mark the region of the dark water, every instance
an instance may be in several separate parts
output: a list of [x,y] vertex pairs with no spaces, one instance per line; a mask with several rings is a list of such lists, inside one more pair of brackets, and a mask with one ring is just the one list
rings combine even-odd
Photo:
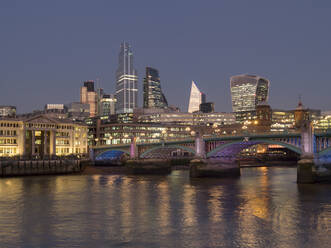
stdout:
[[138,247],[292,247],[331,247],[331,185],[311,185],[297,186],[296,181],[296,168],[274,168],[244,168],[240,179],[200,179],[190,180],[187,171],[174,171],[170,176],[120,176],[116,175],[104,176],[49,176],[0,179],[0,247]]

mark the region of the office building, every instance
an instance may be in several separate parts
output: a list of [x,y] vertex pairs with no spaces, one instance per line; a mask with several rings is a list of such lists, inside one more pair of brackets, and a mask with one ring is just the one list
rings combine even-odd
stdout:
[[164,125],[152,123],[109,123],[108,121],[101,119],[94,120],[96,123],[89,126],[89,134],[92,134],[89,138],[89,146],[102,145],[107,145],[126,144],[131,143],[133,137],[136,138],[137,143],[152,143],[159,142],[163,140],[171,140],[192,138],[192,130],[190,126],[185,126],[170,124]]
[[87,118],[90,117],[90,105],[79,102],[74,102],[67,104],[65,107],[67,111],[67,117],[70,119],[75,121],[76,120],[82,121]]
[[97,94],[94,89],[94,81],[86,81],[85,83],[84,81],[84,86],[81,87],[80,96],[80,102],[83,104],[89,104],[90,108],[90,116],[93,117],[97,115]]
[[199,111],[201,102],[202,103],[205,103],[206,99],[206,98],[205,94],[200,91],[196,85],[194,81],[192,81],[190,95],[188,110],[189,113],[193,113],[194,112]]
[[143,94],[143,101],[144,99],[143,106],[145,108],[166,108],[168,105],[167,101],[163,93],[162,94],[160,79],[158,70],[155,69],[150,67],[146,67],[146,75],[144,79]]
[[14,106],[0,106],[0,117],[15,117],[16,115],[16,107]]
[[230,81],[230,85],[232,101],[232,108],[234,113],[242,112],[246,112],[255,111],[258,104],[263,102],[267,103],[268,99],[269,87],[269,81],[266,79],[259,76],[252,75],[248,75],[244,74],[245,75],[239,75],[231,77]]
[[215,112],[214,107],[214,103],[212,102],[208,102],[204,103],[201,103],[199,108],[200,112],[205,113],[210,113]]
[[115,96],[116,100],[115,108],[117,113],[132,113],[133,109],[137,108],[138,102],[138,80],[137,73],[133,66],[133,54],[131,48],[129,44],[123,41],[120,48],[118,69],[116,75],[116,92]]
[[224,113],[220,112],[220,113],[215,112],[211,113],[203,113],[199,112],[193,113],[170,112],[158,113],[147,113],[141,114],[136,117],[137,121],[141,123],[158,123],[165,124],[169,123],[181,125],[207,125],[214,124],[222,126],[225,125],[230,125],[235,124],[235,117],[233,113]]
[[114,115],[115,113],[115,108],[116,100],[114,96],[109,94],[103,94],[99,100],[98,101],[98,116],[105,116]]
[[[63,119],[67,118],[67,112],[65,107],[64,104],[46,104],[44,108],[44,111],[41,113],[39,114],[42,114],[48,117],[54,118]],[[36,112],[33,116],[38,115]]]
[[107,94],[100,88],[101,89],[97,89],[97,116],[105,116],[114,115],[115,113],[115,106],[116,100],[113,94]]

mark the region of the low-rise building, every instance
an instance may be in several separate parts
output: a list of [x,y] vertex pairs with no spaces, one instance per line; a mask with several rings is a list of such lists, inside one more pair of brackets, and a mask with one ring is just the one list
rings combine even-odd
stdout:
[[294,128],[295,123],[294,114],[294,110],[287,110],[273,109],[272,112],[272,118],[271,131],[276,132],[280,132],[290,130]]
[[162,124],[130,123],[103,123],[100,119],[97,121],[96,128],[92,125],[89,130],[89,145],[106,145],[123,144],[127,144],[131,142],[134,137],[137,143],[149,143],[160,142],[163,140],[172,140],[179,139],[192,138],[194,134],[192,127],[188,126],[178,125],[172,125],[170,124],[166,125]]
[[225,113],[221,112],[205,113],[198,112],[194,113],[172,112],[166,113],[161,113],[141,114],[136,117],[138,122],[145,123],[159,123],[164,124],[169,123],[181,125],[205,125],[209,124],[226,125],[230,125],[235,123],[235,117],[233,113]]
[[[297,110],[287,110],[273,109],[272,112],[272,118],[271,131],[278,132],[287,131],[295,129],[295,111]],[[314,128],[322,128],[323,125],[326,126],[320,122],[321,118],[321,112],[320,110],[308,109],[304,109],[307,114],[307,118],[308,118],[313,122]]]
[[86,104],[78,102],[73,102],[66,105],[67,115],[68,118],[75,121],[76,120],[82,121],[89,117],[90,115],[90,108],[89,104]]
[[45,158],[51,156],[85,155],[88,153],[87,140],[87,126],[82,123],[77,123],[67,120],[53,119],[46,116],[41,115],[28,118],[0,118],[0,157],[8,157],[13,156]]
[[319,119],[314,120],[314,129],[321,130],[327,130],[331,129],[331,111],[322,111]]

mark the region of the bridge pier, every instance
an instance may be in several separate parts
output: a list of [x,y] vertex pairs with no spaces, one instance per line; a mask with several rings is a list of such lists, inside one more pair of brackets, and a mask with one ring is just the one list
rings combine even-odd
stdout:
[[197,132],[195,138],[195,147],[196,157],[201,158],[206,158],[206,155],[205,142],[200,132]]
[[316,166],[313,157],[303,157],[298,161],[297,170],[297,183],[300,184],[309,184],[314,183],[317,181],[316,170]]
[[300,184],[304,184],[315,183],[317,180],[316,170],[316,166],[314,160],[314,137],[312,125],[310,121],[306,121],[302,123],[301,132],[301,147],[302,151],[301,158],[298,162],[297,167],[297,183]]
[[138,151],[136,142],[136,138],[134,136],[131,140],[130,149],[130,158],[133,159],[137,158],[138,156]]

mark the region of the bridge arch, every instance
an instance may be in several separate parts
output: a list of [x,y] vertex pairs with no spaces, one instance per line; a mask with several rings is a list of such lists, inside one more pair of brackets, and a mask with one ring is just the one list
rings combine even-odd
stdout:
[[322,150],[319,152],[318,153],[318,157],[327,156],[331,156],[331,147],[327,147],[329,148],[326,148]]
[[140,156],[142,158],[147,157],[145,156],[152,152],[160,149],[172,148],[177,149],[181,149],[194,154],[195,156],[195,150],[189,147],[177,145],[164,145],[166,146],[159,145],[161,146],[157,146],[149,149],[143,152]]
[[95,159],[98,160],[110,159],[111,155],[112,155],[116,156],[116,152],[118,156],[123,156],[121,155],[125,154],[129,156],[130,156],[129,151],[125,149],[113,148],[114,149],[109,149],[100,151],[96,153],[95,154]]
[[273,144],[282,146],[298,154],[301,154],[301,150],[300,148],[290,144],[283,142],[274,140],[264,139],[253,139],[251,140],[245,141],[241,140],[239,141],[235,141],[219,145],[219,146],[207,153],[207,158],[210,157],[214,156],[219,152],[223,150],[225,150],[233,146],[238,146],[238,152],[237,152],[231,155],[235,155],[237,154],[242,150],[253,145],[260,144]]

